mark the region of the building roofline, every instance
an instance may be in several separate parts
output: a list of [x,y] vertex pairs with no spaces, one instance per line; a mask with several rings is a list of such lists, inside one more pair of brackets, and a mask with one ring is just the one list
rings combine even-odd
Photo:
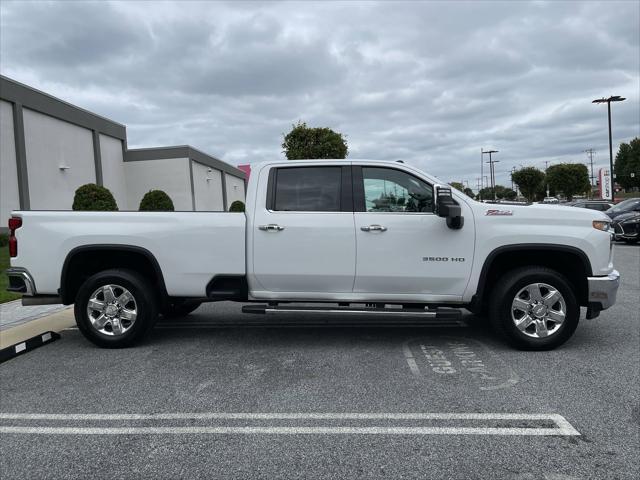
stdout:
[[25,108],[86,128],[126,141],[126,127],[122,124],[96,114],[5,76],[0,74],[0,99],[21,105]]
[[203,152],[188,145],[178,145],[176,146],[153,147],[130,149],[126,150],[124,160],[125,162],[154,160],[178,158],[188,158],[194,161],[243,179],[246,179],[246,174],[241,170],[217,158]]

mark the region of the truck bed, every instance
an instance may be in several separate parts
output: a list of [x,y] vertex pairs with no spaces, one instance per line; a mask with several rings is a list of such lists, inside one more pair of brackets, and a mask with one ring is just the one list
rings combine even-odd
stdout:
[[26,268],[36,280],[37,294],[57,294],[64,262],[70,252],[76,248],[94,245],[134,245],[150,252],[157,261],[163,274],[169,296],[204,296],[207,283],[216,275],[245,275],[245,236],[246,220],[244,214],[220,212],[97,212],[43,211],[22,211],[13,213],[23,219],[22,227],[15,232],[18,242],[18,256],[11,259],[11,266]]

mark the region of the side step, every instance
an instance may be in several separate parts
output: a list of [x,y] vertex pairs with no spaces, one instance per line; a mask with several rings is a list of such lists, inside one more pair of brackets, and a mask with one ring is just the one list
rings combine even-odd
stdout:
[[276,314],[311,314],[334,315],[373,316],[400,317],[408,317],[441,320],[461,320],[462,316],[461,310],[452,308],[438,308],[434,310],[419,309],[362,307],[342,307],[338,306],[334,307],[320,306],[295,306],[285,305],[281,306],[263,305],[245,305],[241,308],[243,313],[275,315]]

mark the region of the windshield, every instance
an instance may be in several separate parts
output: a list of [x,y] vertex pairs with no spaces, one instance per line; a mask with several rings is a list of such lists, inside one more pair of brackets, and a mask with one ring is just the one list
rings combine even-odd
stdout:
[[633,210],[636,205],[640,205],[640,199],[636,198],[632,199],[628,199],[621,202],[607,211],[616,213],[620,212]]

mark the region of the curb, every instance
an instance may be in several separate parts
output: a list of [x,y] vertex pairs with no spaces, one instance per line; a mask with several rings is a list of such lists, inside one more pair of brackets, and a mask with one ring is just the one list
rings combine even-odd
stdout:
[[5,348],[0,351],[0,364],[22,354],[59,339],[61,338],[59,334],[52,331],[48,331],[39,335],[35,336],[17,344]]

